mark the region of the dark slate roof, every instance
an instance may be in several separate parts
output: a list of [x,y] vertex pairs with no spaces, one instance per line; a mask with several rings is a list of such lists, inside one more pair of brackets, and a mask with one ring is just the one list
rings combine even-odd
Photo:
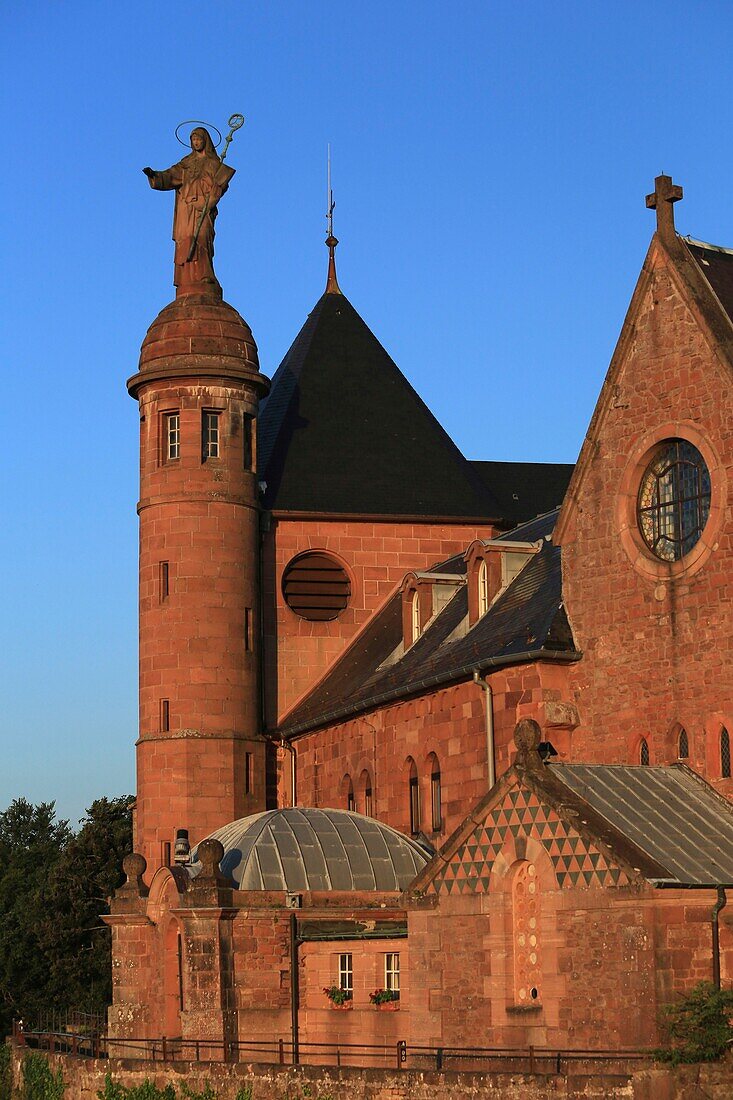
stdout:
[[715,293],[728,316],[733,322],[733,250],[726,249],[715,245],[685,237],[681,238],[696,261],[700,269]]
[[472,464],[496,499],[504,522],[513,525],[523,522],[533,517],[550,511],[561,505],[574,468],[573,463],[515,462],[474,460]]
[[670,885],[711,887],[718,885],[733,885],[733,807],[693,772],[680,764],[667,767],[607,765],[551,764],[549,773],[557,779],[599,818],[634,846],[655,869],[639,868],[652,880]]
[[[288,808],[268,811],[235,821],[211,834],[224,845],[225,853],[220,865],[222,872],[232,877],[239,889],[301,892],[341,890],[398,891],[404,890],[429,860],[429,853],[407,836],[369,817],[339,809]],[[194,863],[190,871],[195,877],[201,865]]]
[[274,376],[269,396],[263,404],[258,419],[258,474],[266,484],[263,504],[270,509],[323,513],[498,519],[498,502],[431,413],[345,296],[326,292],[314,308]]
[[[543,540],[543,546],[473,628],[462,636],[452,636],[467,616],[467,588],[462,586],[419,638],[395,663],[380,667],[402,642],[401,593],[395,592],[316,688],[286,717],[279,731],[288,736],[342,719],[372,707],[470,676],[473,670],[511,664],[541,656],[572,660],[579,658],[562,604],[560,550],[548,540],[557,516],[556,511],[521,526],[501,538],[523,541]],[[436,568],[451,573],[466,572],[462,556],[455,556]]]

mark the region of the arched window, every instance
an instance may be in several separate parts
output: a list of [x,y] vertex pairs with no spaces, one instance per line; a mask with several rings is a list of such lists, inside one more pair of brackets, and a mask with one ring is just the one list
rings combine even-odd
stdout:
[[433,753],[430,758],[431,771],[430,775],[431,783],[431,813],[432,831],[439,832],[442,828],[441,778],[439,761]]
[[721,776],[724,778],[731,778],[731,757],[730,738],[727,729],[723,727],[720,733],[720,746]]
[[369,817],[373,816],[373,798],[371,777],[368,770],[364,769],[360,778],[360,786],[362,798],[363,814]]
[[420,610],[420,602],[419,593],[416,591],[413,595],[411,601],[411,635],[413,644],[418,639],[421,633]]
[[345,793],[346,803],[346,809],[350,812],[354,812],[356,809],[353,782],[350,776],[347,774],[342,782],[342,787]]
[[643,738],[640,743],[639,748],[639,761],[641,765],[648,766],[650,762],[649,746],[647,740]]
[[521,861],[516,868],[512,885],[512,899],[514,954],[514,996],[516,1004],[526,1006],[539,1005],[541,1001],[540,920],[539,882],[535,865],[528,861]]
[[410,832],[416,835],[420,830],[420,802],[419,785],[417,769],[414,760],[408,757],[409,765],[409,779],[408,784],[409,806]]
[[685,760],[689,758],[689,744],[687,732],[683,726],[679,731],[678,740],[678,758],[681,760]]
[[488,567],[485,560],[481,560],[478,572],[478,616],[481,617],[488,611],[489,601]]

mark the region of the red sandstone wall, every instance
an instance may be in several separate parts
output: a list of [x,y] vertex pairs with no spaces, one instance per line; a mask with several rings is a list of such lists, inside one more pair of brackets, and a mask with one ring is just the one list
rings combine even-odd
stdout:
[[[264,747],[259,743],[257,585],[258,528],[255,475],[245,464],[244,432],[256,408],[253,394],[244,386],[163,382],[143,384],[139,394],[141,418],[140,581],[140,736],[138,758],[137,843],[152,869],[161,864],[163,842],[173,843],[176,828],[189,828],[193,844],[221,825],[264,807]],[[201,420],[205,408],[220,409],[220,458],[202,460]],[[163,461],[163,418],[169,410],[180,410],[181,443],[179,459]],[[257,755],[253,789],[245,793],[245,751]],[[168,596],[161,589],[161,561],[169,563]],[[163,728],[161,700],[169,700],[169,730]],[[249,648],[245,644],[245,615],[250,615]]]
[[[410,569],[426,569],[456,553],[462,553],[476,537],[489,538],[495,533],[492,525],[472,526],[456,524],[425,524],[347,520],[299,520],[273,517],[271,529],[265,537],[263,556],[265,675],[268,692],[268,725],[272,727],[303,693],[315,683]],[[352,595],[350,605],[335,621],[322,623],[305,621],[294,614],[285,604],[281,589],[282,573],[291,558],[308,549],[328,551],[341,561],[351,579]]]
[[[583,720],[573,739],[574,758],[595,762],[638,762],[639,738],[647,738],[652,764],[676,760],[676,722],[685,726],[690,741],[690,765],[730,795],[733,785],[720,779],[719,733],[722,722],[733,732],[733,553],[730,493],[733,486],[733,394],[730,369],[716,357],[659,253],[655,254],[653,273],[614,388],[602,398],[609,403],[586,450],[588,465],[571,522],[562,539],[564,591],[576,642],[586,656],[573,675],[573,687]],[[634,542],[636,494],[649,447],[657,440],[682,435],[703,451],[713,478],[713,508],[704,539],[709,545],[700,561],[678,575],[662,562],[650,575],[651,555]]]
[[[470,681],[427,695],[390,705],[349,721],[306,735],[294,742],[297,753],[297,798],[300,805],[346,808],[345,774],[352,776],[358,812],[365,812],[361,775],[366,769],[372,780],[373,816],[407,834],[410,830],[408,783],[410,757],[417,765],[421,797],[421,829],[437,843],[447,838],[488,790],[485,693],[478,685]],[[537,663],[496,671],[489,678],[493,693],[496,774],[501,775],[512,764],[514,726],[521,717],[536,718],[561,755],[567,752],[570,738],[567,729],[549,724],[558,720],[551,707],[567,699],[567,665]],[[431,756],[436,755],[441,771],[442,830],[432,830],[430,788]],[[290,805],[289,755],[283,759],[280,805]]]
[[[543,892],[541,934],[542,968],[542,1009],[512,1010],[511,977],[511,918],[505,893],[441,896],[437,906],[410,912],[411,990],[410,1041],[417,1044],[456,1045],[467,1033],[475,1046],[524,1047],[530,1044],[555,1049],[649,1049],[661,1041],[657,1027],[659,1006],[712,973],[709,916],[714,896],[712,890],[698,896],[626,889],[569,889]],[[733,931],[730,921],[721,932],[721,970],[724,984],[733,978]]]

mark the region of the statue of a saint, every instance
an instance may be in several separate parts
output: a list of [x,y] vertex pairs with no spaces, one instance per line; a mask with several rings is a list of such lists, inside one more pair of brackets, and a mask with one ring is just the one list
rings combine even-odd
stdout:
[[213,291],[220,295],[221,290],[213,269],[215,225],[218,202],[236,171],[222,162],[206,129],[198,126],[191,131],[190,137],[192,152],[167,170],[155,171],[149,167],[143,169],[153,190],[176,190],[173,226],[173,239],[175,243],[174,266],[174,282],[178,294]]

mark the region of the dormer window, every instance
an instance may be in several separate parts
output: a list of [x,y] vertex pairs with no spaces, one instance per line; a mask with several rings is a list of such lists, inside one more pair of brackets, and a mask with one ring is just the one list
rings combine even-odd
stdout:
[[489,606],[489,578],[487,561],[483,558],[480,562],[478,570],[478,618],[482,617],[488,610]]
[[494,601],[513,581],[542,546],[542,542],[524,542],[503,539],[475,540],[468,548],[464,556],[467,569],[468,591],[468,621],[470,628],[486,614]]
[[413,644],[419,637],[422,632],[422,628],[420,618],[420,596],[418,591],[415,591],[412,596],[411,603],[411,640]]

